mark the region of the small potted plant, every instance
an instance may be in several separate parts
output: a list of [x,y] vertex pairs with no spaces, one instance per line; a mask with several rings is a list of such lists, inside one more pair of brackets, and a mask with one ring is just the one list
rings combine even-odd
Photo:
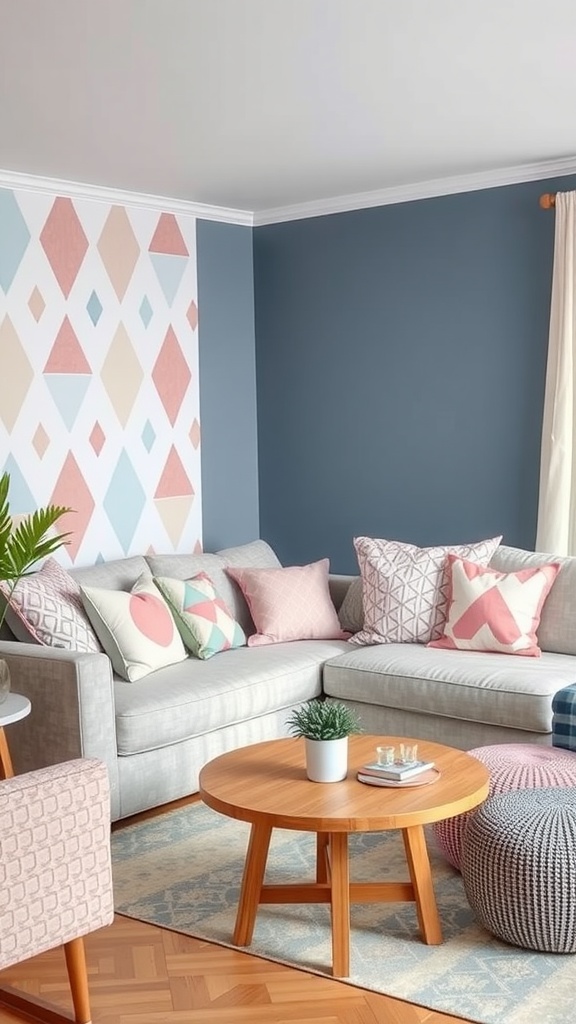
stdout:
[[[73,510],[67,507],[52,505],[39,509],[24,519],[15,527],[10,513],[9,498],[10,475],[5,471],[0,477],[0,581],[8,585],[0,592],[0,630],[3,623],[11,596],[20,579],[30,571],[37,561],[50,555],[65,543],[69,534],[58,534],[46,538],[47,532],[61,516]],[[7,698],[10,688],[10,676],[7,663],[0,658],[0,704]]]
[[348,766],[348,735],[362,732],[359,719],[355,711],[341,702],[335,701],[314,699],[291,712],[287,723],[292,736],[304,738],[306,754],[306,772],[309,780],[319,782],[330,782],[341,781],[346,777]]

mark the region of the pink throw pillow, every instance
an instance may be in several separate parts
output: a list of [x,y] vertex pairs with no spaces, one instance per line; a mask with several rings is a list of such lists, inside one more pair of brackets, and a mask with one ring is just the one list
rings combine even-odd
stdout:
[[553,584],[560,567],[559,562],[509,573],[488,569],[452,555],[448,555],[450,571],[450,605],[443,636],[427,646],[451,649],[497,652],[525,656],[539,657],[541,653],[536,634],[545,600]]
[[328,581],[329,559],[324,559],[308,565],[280,568],[226,568],[226,572],[240,586],[250,610],[257,632],[248,638],[247,646],[253,646],[305,639],[345,639],[350,635],[342,631],[330,594]]

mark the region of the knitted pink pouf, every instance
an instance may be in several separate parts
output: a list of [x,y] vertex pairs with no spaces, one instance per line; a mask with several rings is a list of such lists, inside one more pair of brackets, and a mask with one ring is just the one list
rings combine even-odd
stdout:
[[[490,797],[513,790],[552,787],[576,787],[576,753],[553,747],[521,743],[484,746],[470,750],[469,754],[479,759],[490,771]],[[475,811],[471,811],[434,824],[433,831],[443,855],[456,868],[460,871],[461,843],[467,819]]]

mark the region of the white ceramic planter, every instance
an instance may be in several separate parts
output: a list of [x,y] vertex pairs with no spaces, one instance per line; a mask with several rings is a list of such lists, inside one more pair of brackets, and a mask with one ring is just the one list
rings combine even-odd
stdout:
[[333,740],[319,740],[305,739],[306,763],[306,769],[307,777],[312,781],[325,783],[341,781],[347,776],[348,762],[348,737]]

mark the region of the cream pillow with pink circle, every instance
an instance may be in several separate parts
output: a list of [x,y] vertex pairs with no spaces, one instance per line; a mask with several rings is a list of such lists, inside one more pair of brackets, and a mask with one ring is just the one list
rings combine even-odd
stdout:
[[148,573],[143,573],[129,592],[81,586],[81,594],[84,607],[95,631],[117,674],[129,682],[137,681],[152,672],[183,660],[188,656],[170,609]]

